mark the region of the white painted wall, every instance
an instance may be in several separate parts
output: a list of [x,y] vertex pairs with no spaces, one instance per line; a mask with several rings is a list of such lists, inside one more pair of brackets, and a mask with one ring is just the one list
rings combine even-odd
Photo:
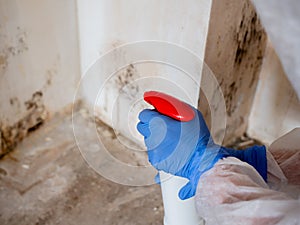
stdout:
[[[176,43],[194,51],[198,57],[203,60],[210,13],[211,1],[198,1],[194,0],[186,1],[141,1],[135,0],[129,1],[102,1],[92,0],[88,2],[83,0],[73,1],[46,0],[42,2],[31,0],[24,1],[10,0],[1,0],[0,5],[0,113],[1,121],[9,125],[21,119],[26,110],[24,104],[36,91],[42,91],[45,105],[50,112],[58,111],[68,104],[72,103],[80,73],[86,70],[93,61],[109,50],[126,43],[144,40],[158,40]],[[250,117],[248,130],[249,134],[266,142],[270,142],[284,133],[299,125],[299,104],[291,87],[283,72],[278,59],[272,48],[268,47],[259,85]],[[178,92],[172,93],[194,104],[198,95],[191,98],[186,97],[198,92],[193,81],[183,82],[182,73],[173,68],[164,68],[158,65],[136,65],[132,72],[140,78],[146,75],[152,75],[170,79],[174,81],[172,85],[160,83],[160,87],[154,80],[151,85],[160,89],[168,88],[171,92],[174,84],[186,89],[187,93]],[[109,124],[116,108],[111,100],[118,96],[122,100],[123,96],[118,95],[120,89],[112,83],[106,96],[109,100],[105,102],[95,102],[101,107],[97,109]],[[99,74],[92,86],[87,85],[84,94],[88,101],[89,93],[99,88],[108,74]],[[78,11],[79,31],[79,39],[77,29],[77,15]],[[128,66],[119,73],[125,73]],[[126,99],[123,104],[128,105]],[[80,46],[80,57],[78,46]],[[125,59],[121,57],[120,61]]]
[[[167,42],[182,46],[189,51],[193,51],[199,58],[198,64],[202,65],[204,55],[211,5],[211,1],[204,0],[174,1],[170,0],[162,1],[156,0],[152,1],[142,0],[120,1],[122,0],[102,1],[94,0],[90,1],[78,0],[77,2],[82,75],[86,72],[94,61],[110,50],[128,43],[152,40]],[[127,88],[139,89],[132,94],[132,99],[126,99],[131,94],[122,95],[121,89],[126,84],[120,84],[112,79],[104,89],[103,94],[97,101],[95,97],[110,74],[95,65],[87,74],[95,73],[83,81],[82,88],[84,97],[91,105],[96,106],[97,114],[107,123],[113,126],[128,136],[128,128],[130,132],[129,138],[142,139],[137,133],[135,127],[137,120],[137,114],[143,106],[141,97],[144,91],[148,89],[157,89],[174,95],[196,106],[199,95],[199,86],[201,78],[201,66],[192,64],[189,59],[183,57],[181,62],[185,68],[190,68],[198,73],[191,79],[175,68],[157,63],[140,63],[132,68],[133,78],[128,82],[140,81]],[[118,65],[125,65],[123,69],[113,77],[126,77],[126,70],[130,69],[126,63],[151,57],[153,52],[163,59],[177,58],[171,52],[165,55],[168,50],[158,47],[142,48],[131,50],[124,50],[112,54],[109,64],[109,71],[118,71]],[[153,76],[167,79],[163,81],[157,79],[142,81],[146,76]],[[129,105],[134,105],[131,109],[125,107]],[[135,112],[129,115],[128,110]],[[122,121],[115,118],[122,117]],[[119,104],[114,100],[120,100]],[[140,100],[134,104],[134,100]],[[126,124],[120,124],[123,120]]]
[[258,13],[266,30],[271,41],[280,59],[288,78],[295,90],[298,96],[299,101],[300,99],[300,42],[299,38],[300,34],[300,0],[284,0],[286,1],[278,0],[252,0],[256,7]]
[[[93,1],[77,0],[80,47],[82,79],[81,88],[83,96],[91,106],[95,106],[96,114],[105,122],[132,140],[142,143],[142,136],[137,134],[136,127],[138,120],[138,114],[142,108],[148,107],[142,101],[143,92],[150,89],[163,91],[180,98],[196,106],[198,101],[202,67],[204,56],[211,6],[211,0],[194,0],[182,1],[167,0],[163,1],[157,0],[103,1],[91,0]],[[164,192],[166,197],[169,193],[174,200],[172,209],[179,209],[178,218],[186,218],[193,222],[189,224],[198,224],[199,219],[194,210],[194,203],[192,199],[185,203],[177,199],[178,188],[187,181],[176,181],[178,187],[173,186],[174,192],[170,191]],[[133,42],[140,42],[112,52],[108,55],[102,56],[100,61],[90,67],[93,62],[108,51],[125,44]],[[149,62],[149,60],[156,60],[170,63],[174,66],[170,66],[157,62]],[[187,70],[191,77],[186,75],[183,71],[176,69],[176,66]],[[152,42],[144,44],[139,41],[154,40],[161,42]],[[193,51],[198,58],[197,60],[190,59],[196,57],[188,51]],[[170,222],[172,224],[180,224],[179,220]],[[177,46],[166,44],[165,42],[176,44]],[[146,60],[146,62],[135,63],[140,60]],[[175,215],[169,217],[176,220]],[[164,211],[169,212],[168,206]],[[106,79],[113,75],[111,80]],[[162,185],[167,185],[167,182]]]
[[270,39],[266,52],[258,86],[254,102],[249,119],[249,124],[248,131],[249,135],[258,139],[265,143],[270,144],[278,138],[297,127],[300,127],[300,55],[299,57],[300,45],[299,39],[300,31],[300,2],[297,0],[289,0],[285,1],[277,0],[252,0],[256,7],[259,15]]
[[249,119],[248,134],[252,137],[256,138],[267,144],[270,144],[278,138],[297,127],[300,127],[300,103],[297,97],[297,95],[293,87],[286,76],[276,52],[269,41],[266,51],[266,53],[254,101]]
[[[33,92],[40,91],[43,93],[43,97],[46,108],[50,113],[60,110],[68,104],[72,103],[77,84],[80,78],[79,65],[79,54],[78,47],[76,6],[75,1],[45,0],[41,1],[31,0],[1,0],[0,3],[0,109],[0,120],[7,125],[11,125],[23,117],[26,110],[23,103],[32,97]],[[9,104],[13,98],[14,104]]]
[[166,41],[182,45],[196,53],[203,58],[210,12],[211,1],[203,0],[174,1],[170,0],[161,1],[157,0],[150,1],[144,0],[135,0],[125,1],[119,0],[107,1],[89,0],[91,1],[78,0],[77,5],[79,18],[81,61],[82,71],[85,71],[90,64],[101,55],[118,46],[125,43],[144,40],[157,40]]
[[[24,104],[36,91],[42,91],[44,102],[48,111],[55,112],[72,102],[81,73],[82,77],[96,59],[110,50],[125,44],[146,40],[155,40],[172,43],[185,47],[175,47],[163,52],[165,44],[160,48],[144,48],[140,53],[133,48],[111,54],[107,60],[108,68],[94,67],[89,71],[93,78],[87,81],[83,80],[81,93],[88,103],[96,106],[98,115],[106,122],[127,136],[135,135],[135,125],[137,121],[137,114],[142,107],[142,93],[148,88],[166,91],[195,105],[198,101],[201,76],[201,70],[196,63],[189,64],[190,50],[200,59],[199,64],[204,57],[212,0],[191,0],[185,1],[175,0],[132,0],[128,1],[114,0],[92,0],[88,1],[82,0],[73,1],[47,0],[40,1],[32,0],[0,0],[0,120],[10,125],[20,120],[26,111]],[[286,132],[300,125],[300,114],[299,103],[294,92],[285,76],[278,59],[272,48],[269,45],[249,121],[248,133],[252,136],[269,143]],[[152,50],[162,59],[173,59],[179,52],[183,59],[178,63],[184,68],[192,68],[190,72],[199,71],[192,79],[187,78],[184,73],[173,66],[169,67],[158,63],[140,63],[132,67],[125,62],[134,62],[138,56],[147,57]],[[106,69],[114,71],[121,69],[103,88],[104,94],[96,98],[99,90],[111,74],[105,73]],[[153,80],[141,79],[148,76],[154,76]],[[117,63],[125,63],[123,68],[118,68]],[[178,50],[176,54],[172,55],[174,49]],[[185,49],[182,53],[179,49]]]

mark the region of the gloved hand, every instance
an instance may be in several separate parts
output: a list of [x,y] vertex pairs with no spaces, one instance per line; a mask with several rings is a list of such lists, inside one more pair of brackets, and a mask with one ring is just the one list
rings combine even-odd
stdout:
[[[198,215],[205,219],[205,225],[221,225],[242,224],[248,225],[252,224],[259,225],[271,225],[299,224],[300,218],[299,212],[300,204],[299,191],[296,191],[295,200],[291,196],[291,191],[296,189],[289,189],[285,184],[283,189],[287,188],[287,193],[277,190],[271,190],[254,168],[248,164],[232,157],[228,157],[218,161],[213,168],[203,174],[199,181],[195,197],[195,203]],[[268,164],[268,179],[270,174],[269,168],[274,166]],[[276,161],[267,161],[278,166]],[[280,174],[276,174],[285,179]]]
[[266,151],[264,146],[254,146],[243,151],[239,150],[228,149],[215,144],[212,139],[209,131],[201,113],[191,106],[195,113],[195,117],[191,121],[185,122],[181,122],[161,114],[155,110],[145,109],[139,115],[140,121],[137,126],[138,131],[143,135],[150,163],[158,170],[162,170],[171,174],[187,178],[190,181],[179,191],[179,198],[183,200],[194,196],[200,176],[206,171],[213,167],[216,162],[221,158],[231,156],[236,157],[243,161],[248,163],[256,169],[265,180],[267,176]]

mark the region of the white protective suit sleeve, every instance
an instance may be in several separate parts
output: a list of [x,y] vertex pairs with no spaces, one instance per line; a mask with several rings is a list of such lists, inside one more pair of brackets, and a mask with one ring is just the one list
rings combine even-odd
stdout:
[[[213,168],[202,175],[199,181],[197,191],[195,198],[197,211],[199,215],[205,219],[207,225],[230,225],[234,224],[249,225],[273,225],[300,224],[300,203],[299,192],[300,178],[299,173],[300,169],[299,164],[300,153],[299,149],[293,149],[290,151],[281,151],[277,148],[274,148],[274,154],[276,161],[271,153],[273,149],[271,145],[267,153],[268,167],[268,185],[252,166],[237,159],[232,157],[226,158],[218,161]],[[287,179],[284,173],[288,173],[289,185],[287,183]],[[276,160],[280,161],[279,166]]]

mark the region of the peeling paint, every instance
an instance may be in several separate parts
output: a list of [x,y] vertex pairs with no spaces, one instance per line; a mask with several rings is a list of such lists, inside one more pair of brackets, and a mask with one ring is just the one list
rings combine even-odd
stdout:
[[[43,102],[43,96],[42,92],[38,91],[32,95],[32,98],[24,103],[26,108],[26,115],[20,120],[16,123],[12,125],[6,125],[0,120],[0,136],[1,134],[0,142],[1,146],[0,153],[0,158],[2,157],[14,149],[20,141],[24,138],[31,132],[37,129],[41,125],[43,124],[47,117],[47,112]],[[11,104],[15,104],[18,102],[16,98],[11,98],[10,101]]]

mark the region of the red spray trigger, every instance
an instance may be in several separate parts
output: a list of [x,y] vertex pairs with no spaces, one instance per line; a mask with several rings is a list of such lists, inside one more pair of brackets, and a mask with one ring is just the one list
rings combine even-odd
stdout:
[[157,111],[176,120],[184,122],[187,122],[193,119],[195,115],[195,113],[191,106],[184,102],[183,102],[176,98],[161,92],[153,91],[149,91],[144,93],[144,100],[150,104],[154,106]]

